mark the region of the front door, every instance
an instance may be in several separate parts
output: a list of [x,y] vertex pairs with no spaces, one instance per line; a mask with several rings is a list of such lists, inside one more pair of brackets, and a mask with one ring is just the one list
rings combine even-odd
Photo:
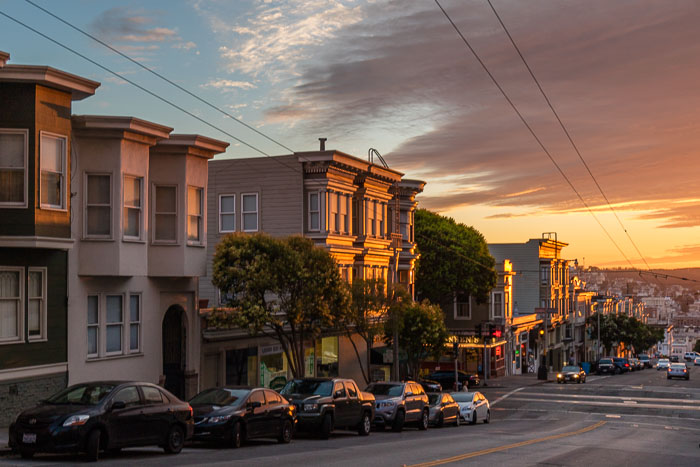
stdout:
[[185,383],[184,375],[185,363],[185,357],[186,331],[184,319],[184,309],[177,305],[173,305],[167,311],[163,320],[162,329],[162,334],[163,374],[165,377],[165,382],[164,387],[180,399],[184,399],[185,393],[184,389]]

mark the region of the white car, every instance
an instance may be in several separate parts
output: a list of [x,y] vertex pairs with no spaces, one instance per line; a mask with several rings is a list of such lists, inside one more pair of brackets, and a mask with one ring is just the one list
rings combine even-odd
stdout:
[[657,363],[657,370],[668,369],[670,365],[670,360],[668,359],[659,359]]
[[490,423],[490,406],[488,400],[479,392],[452,392],[451,395],[458,404],[460,417],[471,424],[475,424],[480,420],[486,423]]
[[700,366],[700,356],[696,357],[695,357],[694,361],[694,365],[696,366]]

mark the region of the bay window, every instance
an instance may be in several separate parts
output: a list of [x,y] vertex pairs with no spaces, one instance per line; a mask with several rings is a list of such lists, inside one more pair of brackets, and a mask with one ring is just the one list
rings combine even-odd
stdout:
[[154,241],[165,243],[177,243],[177,186],[160,186],[156,185],[155,190],[155,218]]
[[0,343],[22,341],[22,326],[24,305],[23,298],[23,287],[24,269],[16,267],[0,267]]
[[40,140],[40,196],[42,208],[62,209],[66,209],[65,199],[66,147],[66,138],[42,132]]
[[107,174],[87,174],[85,179],[87,186],[85,222],[85,237],[90,238],[111,238],[112,228],[111,175]]
[[123,219],[123,237],[131,239],[140,239],[142,228],[142,191],[143,179],[138,177],[128,176],[124,176],[124,196]]
[[27,145],[28,135],[28,131],[19,129],[0,129],[0,206],[5,207],[27,207],[27,171],[28,149]]
[[201,243],[202,239],[203,195],[203,188],[188,186],[187,201],[187,212],[188,216],[187,231],[187,236],[188,242],[195,243]]
[[308,227],[309,231],[320,231],[320,198],[318,192],[308,192]]

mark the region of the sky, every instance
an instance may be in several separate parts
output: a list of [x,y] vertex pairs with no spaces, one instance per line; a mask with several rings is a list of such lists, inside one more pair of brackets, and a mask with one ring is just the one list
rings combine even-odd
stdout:
[[328,137],[327,146],[365,159],[370,148],[376,148],[392,168],[428,183],[419,204],[477,228],[490,243],[523,242],[551,231],[567,245],[562,255],[585,265],[648,269],[700,266],[700,121],[700,3],[696,0],[491,0],[573,140],[596,181],[591,176],[563,132],[486,0],[439,0],[442,5],[580,195],[580,199],[514,112],[433,0],[173,0],[165,1],[31,0],[217,106],[284,146],[273,142],[158,79],[23,0],[0,0],[1,11],[191,112],[212,126],[177,110],[0,14],[0,50],[11,53],[10,63],[48,65],[103,83],[94,96],[74,104],[74,114],[129,115],[174,127],[176,132],[202,134],[233,143],[223,157],[249,157],[318,149],[318,137]]

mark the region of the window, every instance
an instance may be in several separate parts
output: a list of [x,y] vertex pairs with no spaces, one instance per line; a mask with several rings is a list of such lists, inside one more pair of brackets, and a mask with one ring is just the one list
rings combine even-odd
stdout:
[[120,353],[122,352],[123,309],[123,299],[122,295],[106,295],[106,355]]
[[187,205],[188,215],[187,238],[189,242],[196,243],[201,243],[202,239],[202,220],[203,208],[202,204],[203,200],[203,189],[196,187],[188,187],[188,201]]
[[242,194],[242,223],[244,232],[253,232],[258,230],[258,194]]
[[454,319],[468,320],[471,319],[471,296],[461,293],[459,293],[454,295]]
[[141,296],[137,294],[131,294],[129,298],[130,299],[129,306],[130,310],[129,319],[129,352],[131,353],[138,352],[140,348],[140,315],[141,317],[140,308],[140,302]]
[[354,398],[356,398],[358,394],[358,390],[354,383],[350,381],[349,381],[345,383],[348,391],[349,397]]
[[94,357],[98,356],[99,350],[99,297],[96,295],[88,295],[88,313],[87,320],[88,326],[87,330],[88,332],[87,336],[88,340],[87,344],[88,346],[87,357]]
[[220,195],[219,200],[219,232],[234,232],[236,227],[235,208],[235,195]]
[[0,267],[0,343],[19,341],[22,339],[21,331],[22,327],[23,311],[23,286],[24,268]]
[[85,236],[91,238],[110,238],[112,221],[111,210],[111,176],[107,174],[100,175],[96,174],[86,174],[86,181],[87,187],[85,225]]
[[248,402],[249,403],[256,402],[260,402],[261,406],[265,406],[265,400],[263,391],[260,390],[251,392]]
[[143,393],[145,402],[147,404],[163,404],[163,397],[161,392],[156,388],[149,386],[140,386]]
[[346,391],[344,385],[340,382],[336,382],[334,386],[333,393],[333,397],[343,398],[347,396]]
[[372,236],[376,235],[376,226],[375,222],[376,216],[376,202],[372,201],[367,201],[367,223],[366,234]]
[[40,143],[40,171],[41,175],[40,188],[41,207],[46,208],[65,209],[65,183],[66,161],[66,138],[52,135],[42,132]]
[[177,186],[155,186],[155,218],[154,241],[166,243],[177,243]]
[[28,130],[0,129],[0,204],[4,207],[27,207],[27,159],[28,149],[27,145],[28,137]]
[[349,197],[344,195],[340,195],[339,198],[340,225],[338,229],[341,233],[349,234],[348,225],[348,213]]
[[541,272],[540,276],[542,285],[549,285],[550,267],[548,266],[541,266]]
[[128,386],[128,387],[121,389],[114,397],[113,401],[119,401],[125,403],[126,408],[140,405],[140,397],[136,386]]
[[124,201],[123,224],[123,235],[128,238],[137,239],[141,239],[142,199],[142,178],[128,176],[124,176]]
[[282,404],[282,400],[280,396],[276,392],[268,390],[265,391],[265,396],[267,403],[267,405],[277,405]]
[[377,218],[377,226],[378,224],[377,236],[384,237],[385,226],[384,217],[384,203],[375,203],[376,208],[377,212],[376,216]]
[[46,338],[46,268],[29,268],[28,273],[28,336],[29,340],[40,340]]
[[493,310],[492,312],[493,318],[504,318],[503,307],[503,292],[494,292],[492,296],[493,298],[492,302],[493,306]]
[[331,232],[337,232],[339,229],[339,214],[338,197],[338,193],[328,193],[329,217],[329,223],[328,230]]
[[308,210],[309,214],[308,221],[308,227],[309,231],[320,231],[320,200],[318,192],[309,192],[308,195]]

